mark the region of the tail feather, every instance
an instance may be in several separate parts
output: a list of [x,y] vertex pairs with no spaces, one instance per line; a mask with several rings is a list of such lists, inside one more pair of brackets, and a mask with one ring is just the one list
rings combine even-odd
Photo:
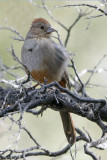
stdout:
[[[71,113],[62,111],[60,111],[60,115],[62,120],[64,131],[69,144],[72,146],[75,142],[76,140],[76,134],[75,129],[72,118]],[[60,82],[59,83],[62,87],[66,88],[67,87],[70,91],[71,86],[69,78],[67,72],[64,72],[63,76]]]
[[76,138],[76,135],[74,126],[73,121],[71,115],[71,113],[61,111],[60,114],[62,121],[65,134],[69,144],[72,146],[75,142]]

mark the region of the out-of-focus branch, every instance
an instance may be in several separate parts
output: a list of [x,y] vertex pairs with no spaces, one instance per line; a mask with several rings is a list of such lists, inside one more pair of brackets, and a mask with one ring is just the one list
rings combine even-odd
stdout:
[[10,26],[5,27],[1,26],[0,25],[0,30],[7,30],[12,32],[18,36],[19,37],[10,37],[13,38],[14,40],[23,41],[24,41],[24,38],[22,36],[17,30]]
[[57,8],[68,7],[68,8],[71,7],[75,7],[80,6],[78,7],[83,6],[84,6],[95,9],[95,10],[100,12],[104,14],[103,15],[107,16],[107,13],[103,10],[98,7],[99,6],[88,4],[73,4],[71,5],[58,6],[54,6]]
[[47,13],[50,17],[52,19],[58,24],[64,28],[66,31],[67,29],[67,28],[64,24],[59,21],[52,15],[51,11],[50,11],[45,3],[45,0],[42,0],[43,7]]
[[88,85],[88,84],[90,81],[92,77],[96,71],[97,68],[100,64],[107,56],[107,55],[103,55],[103,56],[98,63],[94,66],[93,71],[92,73],[91,71],[91,74],[88,79],[86,83],[85,82],[85,86]]
[[65,48],[67,46],[68,40],[69,40],[72,28],[75,26],[80,19],[88,14],[90,14],[85,11],[86,12],[82,12],[80,9],[78,12],[78,15],[74,22],[67,30],[67,34],[65,42]]

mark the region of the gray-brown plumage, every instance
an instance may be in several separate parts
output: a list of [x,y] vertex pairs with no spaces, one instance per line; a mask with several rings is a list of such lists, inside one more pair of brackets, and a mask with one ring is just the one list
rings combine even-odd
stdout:
[[[54,42],[51,37],[51,33],[55,31],[50,25],[48,21],[42,18],[38,18],[33,21],[30,29],[26,37],[24,44],[22,48],[21,56],[22,58],[22,62],[28,69],[32,77],[36,80],[42,83],[44,83],[44,77],[46,78],[48,83],[49,83],[56,80],[57,81],[59,82],[62,87],[70,86],[69,85],[69,80],[66,69],[68,64],[68,58],[62,47]],[[66,112],[60,112],[61,118],[63,123],[64,131],[66,135],[68,142],[72,145],[75,141],[75,130],[73,122],[71,116],[71,114]]]

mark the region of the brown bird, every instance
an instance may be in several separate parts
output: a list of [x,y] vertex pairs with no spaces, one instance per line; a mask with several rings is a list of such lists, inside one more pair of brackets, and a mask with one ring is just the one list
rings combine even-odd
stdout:
[[[36,80],[40,82],[40,83],[44,83],[44,76],[47,80],[47,83],[49,83],[56,80],[61,86],[65,88],[68,86],[69,86],[69,80],[67,72],[68,58],[64,50],[60,45],[55,43],[52,39],[51,36],[52,32],[56,31],[57,30],[53,29],[48,21],[42,18],[38,18],[33,21],[29,31],[24,42],[24,44],[22,48],[21,56],[23,65],[25,65],[29,71],[31,76]],[[72,144],[74,143],[76,138],[75,129],[74,125],[72,120],[71,113],[69,113],[61,111],[60,113],[63,124],[65,134],[70,145],[74,145]]]

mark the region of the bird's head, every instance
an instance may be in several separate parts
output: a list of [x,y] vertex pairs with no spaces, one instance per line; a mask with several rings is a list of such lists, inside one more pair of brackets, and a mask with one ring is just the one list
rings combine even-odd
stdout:
[[42,38],[50,38],[51,37],[51,33],[55,31],[56,31],[56,30],[52,28],[49,22],[43,18],[36,18],[38,19],[34,19],[34,21],[32,23],[30,30],[30,34],[34,35],[33,36],[33,37]]

